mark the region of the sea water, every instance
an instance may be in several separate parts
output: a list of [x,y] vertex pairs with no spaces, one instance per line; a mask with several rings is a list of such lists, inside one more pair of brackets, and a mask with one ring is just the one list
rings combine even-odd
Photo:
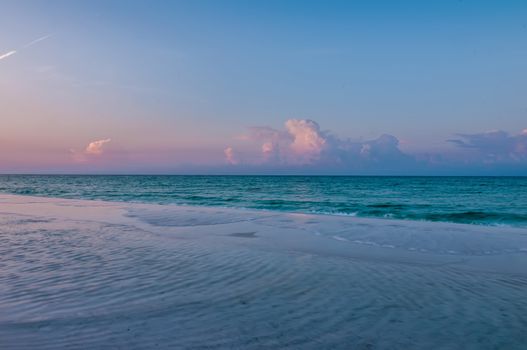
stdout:
[[0,192],[16,194],[81,199],[94,199],[116,201],[208,206],[260,209],[288,212],[314,213],[426,221],[436,221],[486,225],[527,227],[527,177],[363,177],[341,176],[116,176],[0,175]]

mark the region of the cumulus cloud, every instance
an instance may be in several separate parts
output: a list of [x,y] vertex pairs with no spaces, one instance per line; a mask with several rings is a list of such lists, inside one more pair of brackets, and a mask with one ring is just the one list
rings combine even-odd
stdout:
[[402,153],[398,148],[399,142],[396,137],[389,135],[383,135],[376,139],[362,142],[340,138],[327,131],[322,130],[317,122],[307,119],[290,119],[285,122],[283,131],[267,127],[249,127],[249,133],[242,138],[245,142],[260,144],[260,156],[237,160],[239,164],[265,164],[277,166],[300,166],[340,167],[357,169],[366,168],[372,165],[391,165],[391,164],[411,161],[412,158]]
[[504,131],[499,130],[473,134],[458,134],[459,139],[453,139],[448,141],[461,148],[472,151],[477,157],[487,162],[515,162],[527,160],[527,129],[524,129],[519,135],[512,135]]
[[326,147],[327,139],[326,133],[322,131],[319,126],[315,121],[303,119],[291,119],[286,121],[283,130],[278,130],[267,126],[261,127],[253,127],[249,128],[249,134],[244,138],[250,142],[261,143],[261,157],[260,161],[287,164],[311,164],[317,162],[320,158],[322,153]]
[[286,121],[285,126],[286,130],[292,138],[292,141],[289,146],[292,151],[299,157],[298,160],[302,163],[309,163],[318,160],[326,144],[326,139],[322,133],[318,124],[311,120],[290,119]]

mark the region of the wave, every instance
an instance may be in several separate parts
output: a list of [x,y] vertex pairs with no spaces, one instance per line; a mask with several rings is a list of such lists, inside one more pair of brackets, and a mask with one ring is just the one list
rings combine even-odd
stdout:
[[393,219],[449,222],[482,225],[527,227],[527,178],[364,178],[342,177],[335,178],[321,177],[274,177],[156,176],[21,176],[0,176],[0,192],[23,195],[127,202],[239,208],[288,212],[311,213]]
[[446,213],[432,213],[424,215],[426,220],[433,221],[446,221],[455,222],[472,223],[485,222],[493,224],[508,223],[517,223],[519,224],[527,222],[527,215],[511,213],[489,212],[479,211],[462,211],[464,212]]

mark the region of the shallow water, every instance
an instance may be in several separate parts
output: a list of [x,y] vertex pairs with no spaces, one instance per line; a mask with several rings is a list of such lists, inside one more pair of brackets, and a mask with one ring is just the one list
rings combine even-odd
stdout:
[[268,348],[319,349],[523,349],[527,339],[527,271],[527,230],[434,223],[425,223],[219,209],[43,199],[2,195],[0,201],[0,349],[84,349],[117,348],[255,349]]
[[129,201],[164,204],[178,204],[260,209],[287,212],[321,213],[371,217],[450,222],[489,225],[527,227],[527,177],[362,177],[330,176],[110,176],[0,175],[0,192],[17,194],[84,199],[96,199],[116,201]]

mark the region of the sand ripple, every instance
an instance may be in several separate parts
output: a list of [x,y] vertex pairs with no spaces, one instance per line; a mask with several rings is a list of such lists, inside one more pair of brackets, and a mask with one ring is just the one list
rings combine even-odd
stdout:
[[224,349],[296,348],[301,349],[412,349],[440,348],[459,349],[520,349],[527,341],[527,279],[523,276],[462,271],[450,266],[428,266],[368,261],[296,251],[292,249],[280,250],[254,244],[260,238],[251,232],[249,241],[238,231],[229,236],[195,239],[166,238],[128,225],[112,225],[94,222],[61,222],[32,219],[12,214],[1,214],[0,222],[0,349],[93,349],[106,348],[145,349],[149,348]]

